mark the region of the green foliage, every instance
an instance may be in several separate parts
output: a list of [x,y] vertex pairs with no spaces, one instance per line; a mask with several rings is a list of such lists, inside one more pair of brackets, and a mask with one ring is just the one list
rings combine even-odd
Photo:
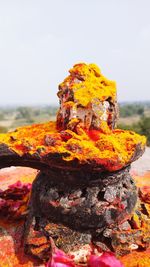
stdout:
[[3,112],[0,112],[0,120],[4,120],[5,118],[5,116]]
[[138,121],[140,122],[134,123],[131,125],[119,124],[118,127],[119,128],[123,129],[128,130],[134,131],[142,135],[145,135],[147,138],[147,145],[150,145],[150,117],[148,117],[142,116],[140,120]]
[[33,118],[41,116],[42,117],[46,115],[51,116],[55,115],[57,111],[58,108],[56,107],[46,106],[44,107],[21,107],[17,108],[17,113],[16,118],[17,120],[21,119],[25,119],[28,122],[33,120]]
[[47,106],[45,107],[41,110],[43,115],[43,112],[45,114],[49,114],[47,115],[52,116],[56,115],[57,111],[58,111],[58,107],[56,106]]
[[120,108],[120,117],[126,118],[124,117],[130,117],[134,115],[138,115],[142,116],[144,113],[144,106],[141,104],[128,104],[124,105],[121,105]]
[[147,144],[150,145],[150,117],[147,117],[143,116],[139,122],[140,132],[142,134],[146,136],[147,138]]
[[25,118],[27,122],[28,121],[32,121],[33,111],[32,113],[32,108],[28,107],[19,107],[18,109],[17,107],[17,112],[16,119],[20,119]]

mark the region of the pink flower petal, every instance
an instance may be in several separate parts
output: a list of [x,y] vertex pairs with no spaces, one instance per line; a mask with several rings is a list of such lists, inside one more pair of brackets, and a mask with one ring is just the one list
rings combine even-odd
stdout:
[[28,183],[22,183],[21,181],[17,181],[17,182],[13,184],[8,186],[9,189],[23,189],[27,191],[31,190],[32,184]]
[[104,252],[101,256],[91,255],[89,261],[89,266],[92,267],[123,267],[122,263],[117,259],[116,258],[113,253]]
[[55,249],[53,253],[51,258],[47,264],[46,267],[75,267],[75,265],[72,259],[69,257],[62,251],[56,248]]
[[[0,215],[1,217],[10,218],[17,218],[21,217],[26,209],[32,184],[27,183],[25,184],[20,181],[17,181],[17,182],[13,184],[8,186],[8,189],[4,190],[0,190]],[[19,208],[21,208],[20,210],[19,212]]]
[[[61,250],[56,247],[54,242],[52,238],[51,239],[51,251],[52,253],[50,259],[46,265],[46,267],[81,267],[78,265],[76,265],[72,257],[66,254]],[[113,253],[109,252],[105,252],[100,255],[93,255],[91,254],[88,259],[87,264],[86,266],[91,267],[123,267],[122,263],[117,259]]]

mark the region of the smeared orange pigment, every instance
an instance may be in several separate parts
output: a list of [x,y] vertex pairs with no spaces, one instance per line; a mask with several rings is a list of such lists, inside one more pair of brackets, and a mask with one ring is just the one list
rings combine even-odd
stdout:
[[116,88],[116,83],[107,79],[101,72],[98,66],[94,64],[79,63],[74,65],[72,69],[69,70],[69,77],[65,78],[63,82],[59,84],[59,90],[57,94],[59,98],[60,106],[59,110],[57,114],[57,128],[62,130],[63,129],[73,129],[77,124],[86,129],[101,129],[106,132],[112,130],[116,124],[117,119],[118,115],[118,110]]
[[6,134],[0,134],[0,145],[5,145],[20,156],[29,155],[37,155],[40,159],[45,156],[50,156],[53,160],[53,165],[56,158],[52,156],[56,154],[62,159],[61,164],[66,166],[66,162],[71,165],[73,161],[77,162],[79,167],[85,164],[96,167],[95,166],[107,171],[116,171],[126,166],[139,157],[140,157],[144,150],[146,142],[146,138],[133,132],[118,129],[114,129],[118,113],[117,108],[116,86],[115,82],[109,80],[103,76],[97,65],[91,64],[80,63],[73,66],[68,77],[59,85],[59,90],[58,95],[60,99],[60,109],[59,109],[56,122],[51,122],[18,128],[16,131]]
[[[115,82],[109,80],[103,76],[99,68],[94,64],[89,64],[81,63],[74,66],[70,71],[70,75],[60,85],[60,89],[58,95],[62,100],[61,106],[57,118],[57,122],[50,122],[42,124],[37,124],[19,128],[13,132],[5,134],[0,134],[0,144],[2,148],[2,157],[5,156],[5,148],[18,154],[16,155],[22,157],[33,155],[37,155],[37,160],[42,161],[44,157],[49,156],[55,160],[55,154],[59,155],[63,163],[65,168],[68,162],[72,162],[76,160],[80,169],[81,165],[87,163],[91,166],[103,166],[105,170],[110,172],[119,170],[128,165],[143,153],[146,142],[146,138],[130,131],[126,131],[118,129],[114,129],[117,117],[116,86]],[[0,266],[5,267],[22,267],[45,266],[28,257],[24,254],[22,241],[23,231],[23,216],[21,221],[17,221],[13,223],[4,222],[0,218]],[[149,250],[145,252],[132,253],[128,256],[121,257],[121,259],[125,267],[150,267]],[[149,212],[149,188],[141,187],[141,198],[145,206],[146,211]],[[138,219],[133,213],[133,222],[137,229],[145,228],[145,234],[148,226],[142,219]],[[85,119],[86,115],[82,121],[82,114],[78,114],[81,108],[83,112],[89,112],[94,123],[90,123]],[[19,211],[19,215],[27,211],[27,207],[28,203],[27,199],[22,198],[24,208]],[[42,243],[44,248],[46,248],[45,239],[39,238],[32,240],[36,243]],[[6,186],[2,176],[0,176],[0,180],[4,187],[1,189],[7,192],[8,182]],[[30,182],[26,175],[22,177],[20,170],[20,180],[24,182]],[[18,180],[15,177],[11,178],[11,184],[15,184]],[[69,112],[73,113],[72,117],[66,116]],[[35,177],[30,176],[32,182]],[[76,108],[76,115],[74,114],[74,108]],[[64,126],[63,122],[66,118],[66,123]],[[141,237],[147,238],[146,234]],[[37,248],[33,246],[33,250]],[[124,207],[118,207],[123,209]]]
[[[24,219],[20,220],[14,221],[13,222],[14,218],[13,216],[10,223],[10,218],[9,220],[0,219],[0,267],[30,267],[37,266],[44,267],[44,265],[39,262],[38,262],[32,258],[28,257],[24,254],[24,250],[22,240],[23,233],[24,227]],[[12,167],[13,168],[8,168],[0,170],[0,187],[1,189],[6,191],[7,192],[9,186],[16,183],[19,180],[22,185],[26,184],[27,183],[32,183],[38,171],[30,168]],[[26,207],[24,206],[27,211],[27,201],[26,203]],[[17,209],[16,211],[19,216],[19,212]],[[16,215],[15,218],[16,220]]]
[[149,267],[150,265],[150,250],[146,250],[148,251],[140,252],[133,252],[130,254],[126,256],[122,257],[121,261],[124,265],[124,267]]
[[22,237],[24,226],[23,227],[24,222],[19,222],[10,224],[4,223],[0,221],[0,232],[1,230],[0,239],[0,266],[3,267],[30,267],[37,266],[44,267],[45,265],[38,261],[25,255],[22,243]]
[[[113,101],[116,100],[116,83],[113,81],[108,80],[107,78],[103,76],[99,68],[96,64],[90,64],[80,63],[75,65],[74,65],[72,69],[69,70],[70,74],[60,85],[60,87],[64,87],[69,84],[70,89],[75,91],[74,98],[75,96],[75,102],[85,107],[90,103],[92,99],[96,98],[102,100],[100,101],[104,101],[110,97],[111,97]],[[74,76],[78,78],[80,82],[76,83],[74,81]],[[70,104],[71,106],[71,101]]]
[[9,186],[19,181],[23,184],[26,183],[30,183],[31,185],[36,176],[38,172],[37,170],[29,168],[23,167],[11,167],[9,168],[5,168],[0,170],[0,189],[3,190],[7,190]]
[[[13,223],[5,223],[0,219],[0,252],[1,250],[0,257],[0,266],[5,267],[31,267],[35,266],[40,267],[44,267],[45,265],[38,261],[25,255],[23,249],[22,241],[23,227],[24,221],[20,221]],[[7,187],[8,183],[10,184],[17,183],[19,176],[22,182],[32,182],[36,174],[36,170],[25,168],[15,168],[11,170],[11,169],[5,169],[0,171],[0,179],[2,186],[3,184],[3,189]],[[128,255],[121,257],[120,260],[123,263],[124,267],[150,267],[150,250],[142,252],[133,252]],[[138,182],[142,181],[142,185],[147,183],[148,179],[150,182],[150,172],[142,176],[138,176]],[[38,242],[43,242],[39,237]],[[6,178],[10,176],[10,180]],[[137,176],[136,179],[137,181]]]
[[[139,188],[143,187],[147,187],[150,188],[150,171],[146,172],[145,174],[141,175],[135,174],[135,176],[133,172],[133,175],[136,182],[136,184]],[[150,189],[149,190],[150,192]]]
[[32,155],[32,154],[37,152],[41,155],[51,154],[56,153],[62,154],[67,153],[67,156],[64,157],[64,161],[71,161],[77,158],[81,164],[89,160],[94,161],[99,164],[103,164],[107,170],[114,171],[120,169],[129,163],[133,156],[136,150],[137,145],[144,149],[146,138],[135,133],[130,131],[125,131],[116,129],[109,133],[104,133],[100,131],[95,131],[94,133],[89,131],[87,132],[80,128],[77,133],[70,130],[61,131],[57,131],[55,122],[47,122],[49,123],[39,124],[18,128],[16,131],[5,134],[0,134],[0,144],[5,143],[11,149],[16,152],[21,156],[27,153]]

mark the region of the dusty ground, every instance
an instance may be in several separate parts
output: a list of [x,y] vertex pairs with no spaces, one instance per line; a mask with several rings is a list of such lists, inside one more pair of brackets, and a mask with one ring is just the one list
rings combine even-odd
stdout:
[[150,147],[147,147],[145,151],[145,152],[142,157],[132,164],[131,168],[133,172],[134,170],[135,174],[142,175],[144,175],[142,174],[148,171],[149,173],[150,169]]

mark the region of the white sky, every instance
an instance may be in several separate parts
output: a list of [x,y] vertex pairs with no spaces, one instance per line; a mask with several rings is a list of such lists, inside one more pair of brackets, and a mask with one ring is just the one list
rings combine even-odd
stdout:
[[119,101],[129,101],[150,100],[150,0],[17,0],[0,0],[0,105],[4,104],[48,104],[57,103],[57,98],[56,94],[58,85],[65,77],[69,68],[74,64],[81,61],[98,64],[105,76],[110,79],[116,80],[118,88],[118,97]]

